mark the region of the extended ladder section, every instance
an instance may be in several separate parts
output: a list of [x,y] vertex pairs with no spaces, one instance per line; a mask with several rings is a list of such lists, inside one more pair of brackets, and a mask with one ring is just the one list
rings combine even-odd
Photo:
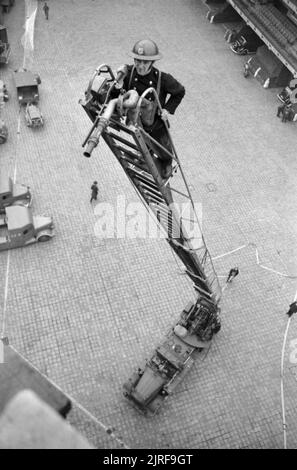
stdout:
[[[110,99],[106,106],[101,106],[98,114],[94,111],[98,106],[96,94],[86,93],[86,99],[80,102],[94,124],[92,129],[83,145],[87,144],[84,155],[89,157],[92,151],[102,137],[117,159],[149,212],[155,219],[171,247],[184,264],[187,274],[193,282],[198,294],[209,302],[216,305],[220,299],[221,291],[217,276],[203,236],[197,212],[200,208],[199,204],[194,203],[169,131],[169,124],[165,122],[171,146],[171,153],[163,147],[145,131],[140,123],[141,108],[146,95],[152,93],[158,105],[158,113],[162,109],[155,88],[148,88],[139,99],[137,103],[133,121],[129,120],[129,109],[125,116],[118,113],[118,98]],[[162,178],[160,168],[159,149],[170,154],[173,162],[173,168],[171,176],[166,181]]]

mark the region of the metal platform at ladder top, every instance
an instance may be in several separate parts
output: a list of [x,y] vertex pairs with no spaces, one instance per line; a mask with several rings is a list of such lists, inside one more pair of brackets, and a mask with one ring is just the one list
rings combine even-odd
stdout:
[[[192,281],[199,296],[205,298],[209,303],[217,305],[221,296],[221,290],[211,257],[206,245],[197,213],[197,206],[194,202],[170,133],[168,121],[165,124],[172,150],[172,154],[145,131],[140,121],[141,108],[146,96],[152,92],[157,103],[157,112],[162,110],[156,90],[152,88],[147,89],[138,100],[134,114],[133,122],[127,120],[127,110],[119,109],[119,98],[110,99],[110,90],[116,80],[109,67],[104,64],[96,69],[85,95],[85,99],[80,102],[94,124],[83,144],[87,146],[83,154],[89,157],[98,143],[101,136],[113,153],[122,167],[146,208],[161,228],[167,240],[171,247],[184,264],[187,274]],[[105,101],[102,105],[98,105],[98,93],[91,93],[92,84],[105,68],[110,75],[110,84]],[[170,177],[166,179],[161,177],[158,155],[158,149],[168,153],[174,162],[172,173]],[[152,152],[152,143],[155,148]]]

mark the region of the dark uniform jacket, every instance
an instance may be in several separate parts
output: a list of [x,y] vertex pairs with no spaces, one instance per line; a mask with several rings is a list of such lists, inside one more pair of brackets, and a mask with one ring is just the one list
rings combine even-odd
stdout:
[[[170,74],[162,72],[161,77],[160,91],[159,98],[162,108],[166,109],[171,114],[173,114],[183,98],[185,94],[185,88]],[[153,66],[149,74],[142,76],[137,74],[136,69],[131,65],[127,65],[128,69],[128,72],[124,80],[124,88],[126,91],[135,89],[140,96],[147,89],[151,87],[157,89],[158,78],[160,71]],[[146,95],[146,99],[153,99],[153,94],[151,95]],[[131,78],[132,71],[133,73]]]

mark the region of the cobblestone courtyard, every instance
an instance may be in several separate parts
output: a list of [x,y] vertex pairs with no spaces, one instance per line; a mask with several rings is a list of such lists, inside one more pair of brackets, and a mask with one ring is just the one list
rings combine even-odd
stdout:
[[[9,139],[0,149],[0,169],[32,188],[34,213],[53,215],[56,235],[51,242],[0,253],[0,326],[12,345],[72,398],[73,407],[68,420],[98,448],[148,448],[283,448],[283,438],[280,387],[281,350],[287,319],[285,313],[295,296],[297,287],[297,191],[296,123],[283,124],[276,116],[278,89],[264,90],[256,80],[242,78],[245,58],[234,56],[224,40],[224,26],[210,24],[206,18],[207,7],[199,0],[75,0],[49,0],[49,22],[45,17],[39,0],[35,24],[32,70],[41,76],[40,105],[45,121],[44,128],[32,129],[26,126],[23,109],[19,111],[11,72],[23,65],[24,50],[21,44],[25,19],[25,1],[18,0],[5,18],[12,50],[9,64],[0,70],[11,94],[3,115],[9,130]],[[138,199],[116,160],[102,140],[90,160],[83,158],[81,145],[91,124],[78,102],[95,68],[102,63],[109,63],[113,69],[130,60],[127,56],[136,40],[148,36],[157,42],[165,58],[156,65],[175,76],[186,88],[186,96],[170,122],[172,135],[195,202],[202,203],[204,236],[223,286],[230,267],[238,266],[241,274],[225,289],[222,304],[222,327],[207,355],[199,358],[186,378],[158,415],[150,418],[140,415],[122,395],[122,385],[152,351],[194,294],[191,284],[181,272],[165,240],[97,238],[94,232],[97,217],[89,202],[91,182],[99,181],[99,202],[116,203],[118,196],[125,196],[127,204]],[[290,359],[290,342],[297,337],[296,319],[292,318],[285,356],[284,382],[288,447],[297,449],[297,367]]]

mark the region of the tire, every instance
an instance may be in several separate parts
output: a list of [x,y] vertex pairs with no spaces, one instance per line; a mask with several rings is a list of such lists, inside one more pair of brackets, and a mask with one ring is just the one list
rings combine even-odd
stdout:
[[157,414],[159,411],[164,401],[165,400],[160,397],[161,396],[157,396],[148,406],[149,410],[154,414]]
[[221,328],[221,323],[219,322],[220,323],[216,323],[216,325],[214,329],[213,328],[213,333],[215,334],[219,332]]
[[129,397],[132,391],[133,387],[133,386],[131,382],[125,382],[123,386],[124,390],[124,396],[128,397],[128,395]]
[[49,236],[51,235],[42,235],[36,240],[39,242],[44,242],[49,241],[51,237]]

